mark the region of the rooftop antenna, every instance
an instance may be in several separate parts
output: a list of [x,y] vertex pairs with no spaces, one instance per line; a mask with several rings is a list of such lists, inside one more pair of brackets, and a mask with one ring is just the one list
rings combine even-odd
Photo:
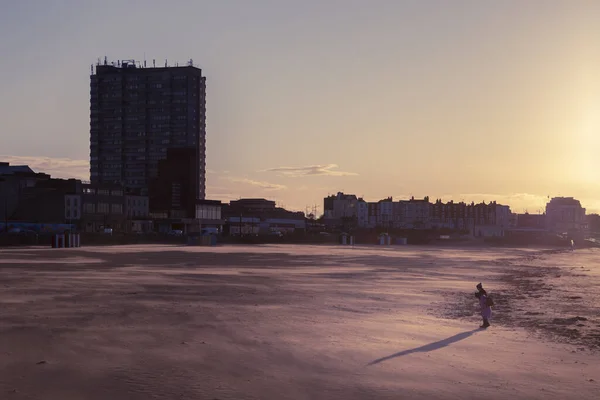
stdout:
[[101,63],[101,61],[99,57],[97,60],[97,65],[100,65]]
[[144,62],[145,63],[143,64],[145,69],[146,65],[146,55],[144,51],[144,57],[143,58]]
[[107,56],[105,56],[104,60],[104,64],[106,67],[107,63]]
[[91,64],[91,75],[93,75],[93,70],[94,72],[93,68],[93,64]]
[[165,67],[167,67],[167,60],[165,60]]
[[189,62],[189,66],[193,66],[193,59],[190,58]]
[[155,69],[156,66],[155,59],[153,59],[153,66]]

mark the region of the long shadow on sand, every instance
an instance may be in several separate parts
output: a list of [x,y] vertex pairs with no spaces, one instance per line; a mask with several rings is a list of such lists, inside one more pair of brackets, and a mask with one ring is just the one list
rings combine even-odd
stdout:
[[400,357],[414,353],[421,352],[431,352],[450,345],[450,344],[458,342],[468,338],[474,334],[480,331],[480,329],[474,329],[474,330],[463,332],[442,340],[425,345],[420,347],[402,351],[370,362],[367,366],[371,366],[394,358]]

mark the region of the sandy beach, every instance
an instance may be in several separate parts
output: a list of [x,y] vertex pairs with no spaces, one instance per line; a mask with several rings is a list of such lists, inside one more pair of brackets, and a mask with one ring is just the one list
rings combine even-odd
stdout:
[[[111,399],[476,399],[597,399],[600,395],[600,312],[600,250],[579,250],[574,252],[527,249],[400,247],[364,247],[268,245],[262,246],[222,246],[211,248],[172,246],[85,247],[77,249],[0,249],[0,399]],[[495,300],[491,329],[481,330],[474,290],[481,281]]]

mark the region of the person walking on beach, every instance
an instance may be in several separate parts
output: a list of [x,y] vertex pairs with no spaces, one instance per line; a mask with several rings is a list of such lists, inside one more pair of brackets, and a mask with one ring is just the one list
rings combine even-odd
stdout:
[[483,287],[481,282],[476,287],[478,291],[475,293],[475,297],[478,298],[481,310],[481,315],[483,319],[483,324],[479,327],[486,330],[490,325],[489,321],[491,317],[492,313],[491,307],[493,304],[485,289]]

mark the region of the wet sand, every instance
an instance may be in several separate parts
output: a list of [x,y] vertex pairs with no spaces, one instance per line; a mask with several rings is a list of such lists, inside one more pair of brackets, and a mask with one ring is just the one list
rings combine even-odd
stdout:
[[[438,249],[426,247],[399,247],[395,248],[273,245],[194,248],[171,246],[133,246],[68,249],[0,249],[0,399],[333,399],[507,399],[596,399],[600,390],[600,368],[597,361],[600,342],[600,318],[597,313],[600,251],[565,252],[510,249]],[[474,285],[482,280],[496,301],[491,329],[479,331]]]

